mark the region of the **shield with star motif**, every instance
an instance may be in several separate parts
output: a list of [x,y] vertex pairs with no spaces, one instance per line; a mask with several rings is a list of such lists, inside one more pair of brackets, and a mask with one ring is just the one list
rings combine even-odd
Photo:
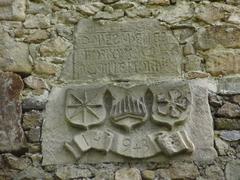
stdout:
[[82,128],[87,129],[91,126],[97,125],[103,122],[106,116],[106,110],[104,106],[103,99],[104,94],[105,92],[105,88],[72,88],[74,89],[70,89],[66,90],[65,109],[65,113],[67,121],[73,126]]

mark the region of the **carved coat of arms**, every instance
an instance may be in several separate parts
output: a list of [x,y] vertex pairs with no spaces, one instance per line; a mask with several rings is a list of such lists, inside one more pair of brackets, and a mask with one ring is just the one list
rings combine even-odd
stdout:
[[[71,142],[65,142],[65,146],[77,159],[81,158],[84,154],[91,150],[100,151],[106,153],[111,152],[123,156],[133,158],[149,158],[161,153],[170,156],[181,153],[188,153],[193,151],[194,147],[187,133],[183,128],[174,128],[182,124],[190,118],[190,106],[191,100],[190,89],[187,83],[183,82],[177,82],[172,84],[166,83],[148,85],[139,85],[131,87],[124,87],[112,85],[107,85],[100,88],[80,88],[68,89],[66,92],[65,109],[66,119],[72,126],[79,127],[80,133],[75,135]],[[106,99],[106,92],[109,92],[109,96]],[[107,108],[105,104],[111,104]]]
[[104,106],[103,99],[104,93],[104,89],[86,89],[82,88],[84,89],[68,89],[66,93],[65,108],[65,114],[68,121],[74,126],[86,129],[89,129],[90,126],[93,126],[99,124],[104,121],[104,120],[106,116],[106,110]]

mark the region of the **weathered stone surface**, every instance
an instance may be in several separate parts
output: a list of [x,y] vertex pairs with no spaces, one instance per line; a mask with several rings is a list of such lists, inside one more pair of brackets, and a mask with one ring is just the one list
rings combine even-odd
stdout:
[[179,76],[181,73],[181,69],[182,55],[180,47],[177,41],[172,34],[171,30],[163,26],[157,21],[152,20],[144,21],[145,20],[130,22],[113,22],[102,25],[97,22],[86,20],[82,20],[78,25],[75,34],[75,46],[72,59],[71,64],[67,65],[64,71],[63,76],[71,78],[69,79],[82,80],[92,78],[94,79],[104,77],[119,79],[120,78],[135,78],[148,75],[160,77],[158,75],[169,76]]
[[45,1],[42,1],[37,0],[33,1],[29,1],[28,4],[28,9],[27,7],[26,12],[27,14],[31,14],[35,15],[38,14],[42,14],[46,15],[51,13],[51,6],[49,6],[49,3]]
[[34,72],[36,72],[38,74],[53,75],[55,75],[57,73],[57,69],[55,65],[51,63],[46,62],[36,61],[34,65]]
[[185,56],[190,55],[191,55],[195,54],[195,50],[192,43],[188,42],[183,48],[183,52]]
[[191,7],[190,3],[186,3],[185,1],[180,1],[174,6],[170,6],[167,8],[161,9],[161,14],[160,12],[157,18],[158,19],[161,21],[162,21],[173,24],[178,22],[190,19],[193,16],[194,12],[193,7]]
[[189,43],[189,38],[191,38],[191,37],[194,33],[195,32],[195,28],[192,26],[183,26],[179,25],[181,26],[176,26],[173,30],[173,32],[175,36],[179,41],[182,44]]
[[58,24],[56,27],[57,34],[61,37],[63,37],[69,40],[72,40],[73,28],[70,27],[63,24]]
[[24,42],[31,43],[40,43],[49,38],[50,35],[47,31],[43,30],[37,30],[35,31],[29,35],[29,36],[24,39]]
[[28,168],[24,170],[17,174],[14,178],[14,180],[30,179],[44,179],[51,180],[53,179],[52,175],[49,174],[43,171],[41,167],[35,167],[29,166]]
[[8,152],[21,150],[24,146],[24,142],[25,140],[23,131],[20,124],[21,120],[21,104],[19,99],[20,93],[23,88],[23,83],[21,79],[18,75],[11,73],[4,73],[0,72],[0,152]]
[[114,3],[120,0],[101,0],[101,2],[108,4]]
[[197,33],[196,32],[197,47],[202,50],[207,50],[213,48],[214,48],[220,44],[221,45],[227,48],[239,48],[240,46],[240,29],[230,25],[216,25],[212,26],[208,26],[205,28],[199,29]]
[[24,111],[37,110],[41,110],[45,109],[45,106],[47,102],[48,98],[48,94],[49,94],[47,90],[41,90],[38,95],[33,94],[27,95],[29,96],[23,99],[22,107]]
[[62,180],[67,179],[84,178],[88,178],[93,177],[93,175],[92,173],[89,169],[85,168],[87,169],[80,168],[77,166],[71,165],[67,165],[69,166],[62,166],[58,167],[56,172],[56,176]]
[[23,24],[25,28],[33,29],[36,28],[46,29],[50,27],[50,16],[46,16],[42,14],[39,14],[35,15],[27,15],[25,22]]
[[1,27],[0,29],[0,69],[4,71],[9,71],[13,72],[26,73],[28,74],[31,73],[32,69],[32,65],[30,64],[28,55],[29,55],[28,49],[28,45],[24,43],[20,42],[17,42],[8,35],[9,34],[1,30]]
[[238,12],[233,12],[230,16],[229,15],[228,22],[239,25],[240,23],[240,11]]
[[25,18],[26,0],[1,0],[0,5],[0,20],[6,20],[23,21]]
[[225,140],[228,141],[239,141],[240,139],[240,131],[234,130],[232,131],[225,131],[221,132],[220,137]]
[[5,180],[8,179],[14,179],[15,176],[16,178],[18,171],[17,170],[7,169],[0,169],[0,178]]
[[218,166],[216,165],[212,165],[208,167],[207,166],[205,173],[206,173],[207,179],[216,180],[222,180],[226,179],[224,178],[224,174],[223,170]]
[[205,56],[206,62],[206,71],[210,73],[215,76],[221,75],[225,75],[234,74],[240,73],[240,50],[238,49],[232,49],[216,48],[218,49],[214,49],[207,52]]
[[124,16],[124,11],[120,9],[112,12],[99,11],[93,18],[97,20],[116,20]]
[[216,137],[215,140],[215,144],[217,151],[220,156],[222,156],[226,155],[229,148],[229,145],[224,141],[218,137]]
[[40,143],[29,143],[28,146],[28,152],[31,153],[41,153],[41,147]]
[[37,128],[32,128],[27,132],[26,133],[27,138],[29,142],[31,142],[35,143],[40,141],[41,134],[41,130],[40,127],[35,127]]
[[239,94],[240,92],[240,78],[238,76],[234,77],[226,77],[228,76],[224,77],[218,80],[217,87],[217,92],[224,95],[225,94],[233,95],[234,94]]
[[141,175],[139,170],[135,168],[123,168],[121,169],[117,171],[116,170],[115,176],[115,180],[123,180],[121,179],[128,180],[142,180]]
[[197,167],[192,163],[178,162],[174,162],[170,168],[169,169],[171,178],[174,179],[193,179],[200,175],[199,174]]
[[35,76],[29,76],[25,78],[24,79],[24,83],[29,87],[33,89],[49,89],[48,85],[47,85],[46,81],[45,81],[42,79]]
[[226,176],[226,179],[229,180],[239,180],[240,178],[240,170],[239,172],[240,166],[240,160],[236,160],[229,162],[226,166],[225,172]]
[[41,166],[42,156],[42,154],[38,153],[34,154],[29,154],[27,155],[31,158],[33,166],[37,167],[40,166]]
[[209,95],[209,97],[208,97],[210,105],[214,107],[221,107],[223,104],[223,98],[220,96],[212,92],[210,92]]
[[235,5],[240,5],[240,2],[237,0],[226,0],[227,5],[228,4]]
[[[144,158],[148,161],[164,161],[170,158],[182,159],[209,160],[215,157],[216,153],[213,147],[213,132],[212,121],[208,105],[207,88],[206,81],[201,80],[188,82],[182,81],[170,81],[147,85],[138,84],[130,88],[125,86],[113,85],[73,85],[54,88],[49,98],[49,102],[46,109],[46,118],[43,125],[42,138],[43,165],[53,164],[78,162],[106,162],[113,161],[117,162],[126,161],[125,157],[132,158],[138,160]],[[177,131],[167,132],[166,129],[175,129],[175,127],[182,127]],[[153,110],[150,114],[146,109],[147,107]],[[125,104],[125,108],[121,105]],[[205,118],[201,118],[203,114]]]
[[186,57],[185,70],[186,72],[193,71],[201,71],[202,67],[201,69],[201,63],[203,60],[204,59],[200,57],[195,55],[189,55]]
[[200,71],[189,71],[191,72],[187,72],[186,78],[190,80],[192,79],[207,78],[210,76],[209,73],[204,72]]
[[125,10],[127,16],[131,18],[134,18],[140,16],[138,17],[145,18],[150,17],[152,14],[151,10],[150,10],[147,8],[143,6],[137,6],[136,8],[132,8],[128,9]]
[[227,102],[217,111],[217,114],[222,117],[230,117],[228,118],[240,117],[240,107],[239,105]]
[[155,178],[155,174],[157,174],[152,170],[145,170],[142,172],[142,176],[144,180],[153,180]]
[[196,15],[195,15],[198,20],[201,20],[207,23],[212,24],[217,22],[223,19],[225,16],[224,11],[225,13],[224,9],[218,6],[217,7],[218,3],[208,3],[204,4],[200,4],[195,10]]
[[23,116],[23,122],[22,127],[23,125],[24,130],[28,130],[32,128],[34,128],[40,126],[41,126],[43,118],[42,115],[43,114],[38,111],[32,110],[34,111],[26,112]]
[[11,169],[22,170],[23,170],[30,166],[31,164],[31,160],[29,158],[25,157],[21,157],[19,158],[9,153],[3,155],[4,160],[8,165]]
[[209,96],[209,102],[211,106],[216,107],[221,107],[223,104],[223,98],[215,93],[214,93],[210,91]]
[[149,4],[158,5],[170,5],[170,0],[149,0],[148,2]]
[[70,44],[62,39],[62,38],[59,37],[55,39],[50,39],[50,40],[42,44],[40,48],[40,52],[42,56],[60,56],[60,57],[65,55],[66,52],[70,45]]
[[81,5],[77,6],[77,12],[78,10],[81,14],[90,16],[96,14],[97,12],[101,10],[102,9],[100,9],[96,7],[91,4],[87,4],[85,5]]
[[220,130],[240,130],[240,120],[238,119],[221,118],[216,118],[215,121],[215,129]]
[[240,95],[236,95],[232,97],[232,101],[240,105]]
[[134,7],[135,4],[134,3],[127,0],[120,0],[120,1],[113,4],[112,7],[115,9],[127,9],[133,7]]
[[167,180],[171,180],[170,173],[169,169],[158,169],[154,172],[156,172],[156,179]]

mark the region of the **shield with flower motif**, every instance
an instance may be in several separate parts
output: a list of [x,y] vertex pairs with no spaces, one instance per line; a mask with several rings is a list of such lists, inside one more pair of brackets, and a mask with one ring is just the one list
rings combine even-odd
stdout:
[[92,89],[84,88],[78,89],[80,88],[76,89],[70,89],[66,90],[65,111],[66,118],[69,123],[74,126],[79,127],[86,129],[87,129],[91,126],[99,124],[104,121],[104,120],[106,116],[106,110],[104,106],[103,99],[104,94],[106,89],[102,88],[97,89],[99,88]]
[[152,116],[152,120],[157,124],[166,126],[172,129],[174,126],[182,123],[187,120],[190,116],[190,109],[191,97],[190,88],[187,82],[185,81],[174,81],[173,83],[165,82],[160,83],[152,86],[150,88],[153,93],[153,101],[152,112],[153,110]]

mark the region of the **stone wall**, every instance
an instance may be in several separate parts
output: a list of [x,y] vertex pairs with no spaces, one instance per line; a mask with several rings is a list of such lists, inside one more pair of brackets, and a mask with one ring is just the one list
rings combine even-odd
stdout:
[[[25,0],[0,0],[0,179],[114,179],[118,180],[137,179],[215,179],[240,180],[240,175],[240,69],[240,0],[217,0],[213,1],[193,0]],[[84,163],[49,165],[42,165],[42,127],[46,120],[46,105],[48,101],[49,94],[54,86],[63,86],[69,82],[69,72],[72,72],[70,62],[76,44],[79,49],[82,45],[82,41],[78,42],[74,36],[75,32],[83,31],[81,25],[87,18],[102,24],[138,21],[150,22],[154,19],[161,23],[161,33],[168,29],[166,36],[178,40],[169,43],[169,47],[176,42],[179,42],[171,48],[172,53],[166,55],[171,61],[174,56],[181,57],[182,61],[173,61],[174,67],[168,64],[169,71],[160,69],[158,79],[165,79],[161,75],[173,75],[185,80],[204,79],[208,81],[208,100],[214,122],[214,147],[218,156],[212,160],[199,161],[191,160],[178,160],[169,162],[118,162]],[[84,74],[79,73],[76,77],[87,82],[93,81],[86,79]],[[145,78],[136,76],[134,80]],[[137,27],[132,27],[133,31],[137,31]],[[119,79],[110,81],[119,82]],[[51,111],[57,110],[51,107]]]

